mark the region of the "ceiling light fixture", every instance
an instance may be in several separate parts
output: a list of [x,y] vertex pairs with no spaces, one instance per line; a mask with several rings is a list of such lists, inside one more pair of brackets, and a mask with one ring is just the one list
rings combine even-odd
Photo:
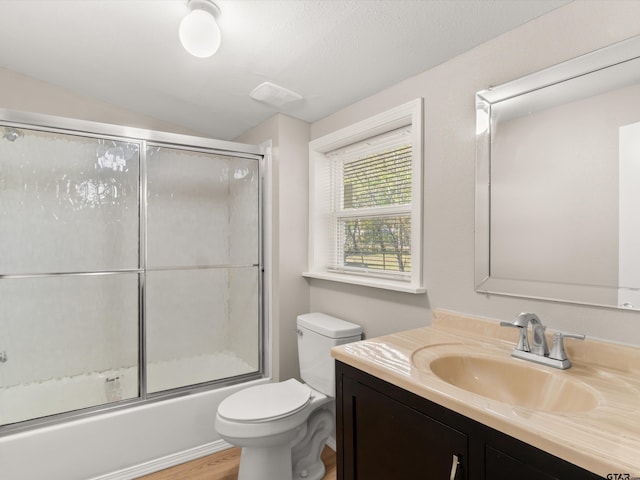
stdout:
[[221,42],[221,33],[216,21],[220,14],[220,9],[211,0],[188,0],[188,5],[191,12],[181,20],[179,31],[179,35],[181,43],[187,52],[194,56],[201,58],[206,58],[215,54],[219,47]]

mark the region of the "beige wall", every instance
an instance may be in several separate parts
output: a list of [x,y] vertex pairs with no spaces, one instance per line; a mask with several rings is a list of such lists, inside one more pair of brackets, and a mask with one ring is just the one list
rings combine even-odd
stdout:
[[508,321],[521,311],[535,311],[551,329],[574,331],[609,340],[640,345],[640,313],[531,300],[477,294],[474,290],[474,249],[475,121],[474,98],[475,92],[516,78],[635,35],[640,34],[640,2],[613,0],[596,1],[577,0],[564,7],[501,36],[424,73],[411,78],[312,124],[311,139],[316,138],[418,97],[423,97],[425,106],[424,139],[425,232],[424,241],[424,272],[427,294],[421,296],[311,280],[310,309],[324,311],[362,325],[368,337],[430,323],[431,309],[440,308]]
[[135,113],[54,85],[31,78],[4,68],[0,68],[0,108],[79,119],[84,120],[169,132],[192,135],[199,135],[198,133],[188,129]]
[[271,215],[272,240],[271,253],[272,260],[271,299],[272,330],[271,334],[272,360],[272,375],[276,381],[298,376],[296,322],[297,315],[309,312],[309,289],[307,281],[300,274],[307,266],[308,172],[308,160],[309,124],[282,114],[278,114],[267,121],[238,137],[236,141],[253,144],[260,144],[268,140],[272,140],[272,157],[271,174],[272,178]]

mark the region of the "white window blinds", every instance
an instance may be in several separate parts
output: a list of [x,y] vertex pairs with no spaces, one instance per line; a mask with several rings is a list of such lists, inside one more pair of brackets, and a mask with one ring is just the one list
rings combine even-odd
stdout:
[[409,125],[327,153],[327,157],[331,162],[329,196],[332,200],[330,221],[331,240],[327,254],[327,270],[373,276],[391,276],[399,280],[409,281],[411,277],[412,180],[412,129]]
[[422,282],[422,208],[423,198],[422,171],[423,153],[422,149],[423,111],[422,98],[411,101],[344,127],[309,142],[309,265],[304,277],[417,294],[425,292]]

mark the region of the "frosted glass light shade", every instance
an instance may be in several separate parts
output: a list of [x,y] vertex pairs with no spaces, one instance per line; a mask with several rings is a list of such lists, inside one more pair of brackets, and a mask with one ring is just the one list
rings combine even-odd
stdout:
[[221,41],[221,35],[220,30],[214,18],[208,11],[197,9],[192,11],[182,19],[179,29],[179,37],[184,48],[192,55],[201,58],[211,57],[219,48]]

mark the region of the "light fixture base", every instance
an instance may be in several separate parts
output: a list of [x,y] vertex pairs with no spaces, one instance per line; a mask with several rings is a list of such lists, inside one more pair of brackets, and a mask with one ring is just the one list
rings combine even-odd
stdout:
[[214,3],[210,0],[188,0],[188,6],[191,11],[198,10],[203,10],[209,13],[217,20],[220,16],[221,12],[220,8]]

